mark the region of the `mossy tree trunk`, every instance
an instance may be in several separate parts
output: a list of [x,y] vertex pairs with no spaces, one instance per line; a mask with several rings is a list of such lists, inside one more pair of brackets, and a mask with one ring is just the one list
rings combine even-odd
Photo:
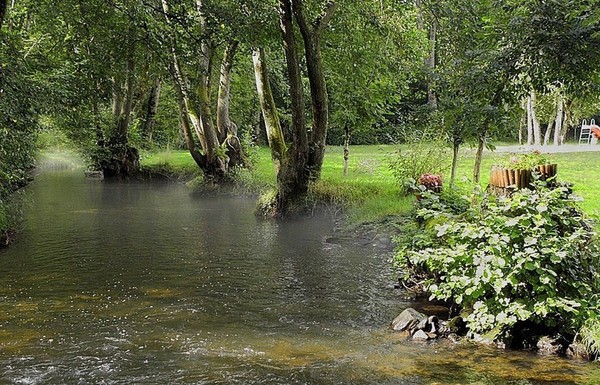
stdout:
[[160,95],[162,84],[161,79],[157,78],[154,82],[148,93],[148,96],[145,100],[143,107],[143,118],[141,130],[142,139],[146,142],[152,143],[153,138],[152,138],[154,129],[155,121],[155,117],[157,113],[160,99]]
[[[195,83],[191,85],[191,78],[186,77],[183,67],[177,53],[176,26],[171,17],[167,0],[162,0],[161,4],[167,24],[171,29],[170,40],[170,54],[172,74],[176,90],[184,135],[187,147],[195,161],[202,170],[205,177],[216,183],[221,182],[227,174],[231,166],[243,164],[245,159],[235,126],[229,117],[229,103],[232,65],[237,43],[231,43],[224,52],[217,105],[217,125],[214,124],[214,116],[211,106],[211,83],[214,52],[215,48],[207,35],[208,28],[204,10],[204,4],[202,0],[196,0],[194,11],[198,17],[199,26],[203,34],[200,40],[201,51],[197,58],[196,65],[198,75]],[[200,145],[200,150],[195,146],[194,132]],[[223,145],[227,147],[226,154],[219,151]]]
[[[131,40],[128,45],[129,49],[126,65],[125,78],[121,81],[117,76],[113,81],[113,127],[109,134],[107,146],[107,152],[102,152],[98,161],[100,167],[106,177],[127,177],[135,175],[139,172],[139,154],[137,149],[129,145],[128,140],[128,131],[130,123],[133,104],[135,84],[135,43]],[[133,32],[129,35],[133,36]]]
[[[286,68],[290,95],[291,117],[291,144],[286,147],[267,79],[266,69],[264,65],[264,52],[255,49],[254,60],[257,87],[267,128],[273,159],[280,164],[277,176],[278,192],[271,215],[280,216],[285,215],[304,199],[308,191],[310,181],[320,177],[324,155],[328,124],[328,100],[320,45],[324,29],[330,20],[337,3],[329,1],[320,15],[313,21],[309,23],[306,17],[303,0],[279,0],[280,26],[286,60]],[[294,19],[298,25],[302,38],[312,106],[312,127],[309,135],[306,125],[306,116],[304,108],[304,94],[302,84],[302,75],[295,32]]]
[[258,97],[260,104],[267,135],[267,141],[271,151],[271,156],[275,165],[276,173],[279,171],[282,160],[286,153],[287,149],[276,106],[271,89],[267,67],[266,55],[263,48],[253,48],[253,63]]
[[219,142],[225,145],[228,162],[228,167],[246,166],[248,162],[245,156],[238,134],[237,125],[231,121],[230,114],[230,91],[233,65],[235,56],[239,43],[237,40],[231,40],[224,51],[221,66],[217,105],[217,129]]

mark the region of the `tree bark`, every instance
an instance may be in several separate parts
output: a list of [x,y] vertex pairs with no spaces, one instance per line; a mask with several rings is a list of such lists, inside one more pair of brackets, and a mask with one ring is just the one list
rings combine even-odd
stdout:
[[534,141],[533,140],[533,127],[531,115],[531,99],[529,96],[527,99],[526,106],[527,128],[527,145],[533,145]]
[[549,144],[550,136],[551,135],[554,122],[551,120],[548,124],[544,134],[544,138],[543,145],[545,146]]
[[323,12],[315,21],[312,25],[309,25],[304,14],[303,4],[303,0],[291,0],[294,15],[297,21],[304,43],[306,63],[311,93],[313,119],[312,130],[309,152],[308,166],[311,179],[319,179],[324,157],[328,124],[328,98],[321,51],[321,39],[325,28],[329,22],[337,6],[336,1],[328,1]]
[[258,96],[266,129],[268,144],[271,150],[271,156],[276,165],[276,170],[278,170],[285,155],[287,150],[281,126],[269,81],[265,54],[263,48],[255,48],[253,51],[253,60],[255,77]]
[[[195,131],[198,135],[200,142],[204,141],[204,135],[200,135],[202,131],[200,127],[200,122],[196,115],[192,109],[186,82],[182,73],[175,47],[175,38],[171,35],[169,38],[169,45],[172,77],[176,92],[180,114],[180,118],[182,131],[188,150],[196,163],[203,171],[205,167],[205,158],[196,147],[192,132]],[[169,15],[169,8],[167,0],[161,0],[162,8],[167,24],[170,25],[171,21]]]
[[222,60],[217,103],[217,132],[219,142],[225,144],[228,161],[227,167],[245,166],[248,163],[243,150],[241,142],[238,136],[237,125],[230,120],[230,91],[233,63],[234,57],[239,43],[235,40],[230,42],[225,50]]
[[0,0],[0,30],[2,30],[3,23],[7,13],[8,1],[9,0]]
[[[518,132],[518,141],[519,145],[523,145],[523,131],[525,127],[526,129],[527,124],[526,120],[528,115],[524,110],[521,116]],[[523,103],[522,105],[523,109],[524,109]]]
[[288,80],[290,88],[290,97],[292,117],[292,143],[284,158],[277,176],[278,192],[274,215],[284,215],[297,200],[307,194],[310,175],[307,169],[308,153],[308,138],[305,125],[303,92],[295,38],[293,27],[292,0],[279,0],[280,26],[282,32],[287,69]]
[[474,183],[479,183],[480,179],[480,173],[482,160],[483,156],[483,152],[485,145],[488,128],[487,125],[490,124],[486,122],[485,129],[479,134],[478,139],[478,146],[477,148],[475,162],[473,174],[473,179]]
[[453,155],[451,167],[450,187],[451,189],[454,185],[454,184],[456,177],[458,162],[459,150],[461,142],[462,144],[462,140],[460,137],[456,137],[454,138],[453,139]]
[[530,115],[532,122],[534,140],[534,144],[539,146],[541,143],[542,138],[539,121],[538,120],[536,116],[535,109],[535,102],[536,98],[535,93],[534,91],[531,91],[530,96],[530,108],[531,110]]
[[560,134],[562,131],[563,122],[564,114],[564,103],[562,95],[559,93],[557,100],[557,112],[555,120],[555,128],[553,142],[556,147],[560,144]]
[[230,91],[232,71],[234,56],[238,46],[238,41],[235,40],[230,42],[225,50],[222,61],[221,66],[217,106],[217,114],[216,121],[217,125],[219,142],[223,143],[229,135],[237,136],[237,126],[230,120]]
[[[201,127],[205,140],[203,144],[203,150],[206,157],[206,166],[204,170],[205,176],[218,180],[225,176],[227,172],[227,161],[221,158],[217,152],[220,146],[217,132],[212,119],[212,113],[210,105],[210,89],[212,48],[206,37],[203,37],[201,43],[200,71],[197,94],[197,98],[200,105],[200,114]],[[206,18],[203,11],[203,0],[196,0],[196,6],[200,21],[200,27],[206,36]]]
[[[139,171],[139,154],[137,149],[128,145],[128,133],[133,104],[135,84],[135,42],[130,40],[126,68],[124,94],[120,86],[116,80],[114,83],[114,89],[113,112],[115,120],[115,125],[110,134],[108,141],[108,147],[110,151],[110,158],[104,158],[100,159],[100,166],[104,173],[105,177],[126,177],[134,175]],[[130,35],[132,39],[134,34],[132,31]]]
[[568,131],[571,117],[571,111],[572,101],[567,99],[566,101],[563,97],[563,121],[559,136],[559,145],[563,145]]
[[349,156],[350,134],[350,128],[347,122],[344,129],[344,146],[343,157],[344,161],[343,174],[344,176],[348,176],[348,166]]
[[437,27],[435,21],[431,23],[429,38],[431,46],[430,56],[426,60],[426,66],[430,73],[428,82],[427,86],[428,98],[428,105],[432,108],[437,108],[437,96],[435,92],[433,83],[432,79],[432,75],[436,65],[436,55],[437,33]]
[[147,99],[144,108],[144,118],[142,127],[141,131],[143,140],[152,142],[152,138],[154,127],[155,121],[155,117],[157,113],[160,99],[160,95],[162,84],[161,80],[157,78],[151,88]]

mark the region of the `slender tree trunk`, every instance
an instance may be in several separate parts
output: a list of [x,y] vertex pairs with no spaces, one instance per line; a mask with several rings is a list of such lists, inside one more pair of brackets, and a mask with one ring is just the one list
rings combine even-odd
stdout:
[[4,21],[4,20],[7,14],[8,0],[0,0],[0,29],[1,31]]
[[221,68],[217,104],[217,124],[218,140],[226,145],[226,154],[228,158],[228,162],[227,167],[232,167],[247,165],[247,160],[244,154],[241,142],[238,136],[236,124],[231,121],[229,112],[230,98],[230,89],[234,56],[238,46],[238,42],[234,40],[230,42],[225,50],[222,61]]
[[[196,147],[192,132],[195,131],[198,135],[201,145],[204,138],[200,125],[200,121],[192,109],[186,82],[182,73],[175,47],[175,41],[173,36],[169,37],[169,47],[171,63],[171,70],[179,107],[182,132],[189,152],[196,163],[202,170],[204,170],[206,162],[204,157]],[[169,15],[169,8],[167,0],[161,0],[162,8],[167,24],[170,25],[171,21]]]
[[115,82],[113,106],[113,112],[115,114],[115,126],[109,136],[108,144],[111,154],[110,159],[100,159],[100,166],[106,177],[115,177],[130,176],[136,174],[139,170],[139,153],[136,149],[128,145],[128,131],[131,118],[133,104],[135,84],[135,44],[131,40],[126,66],[124,94],[117,82]]
[[569,126],[571,118],[571,111],[572,101],[567,99],[567,100],[563,99],[563,121],[559,136],[559,145],[563,145],[565,142],[566,136],[569,129]]
[[348,176],[348,166],[349,156],[350,134],[350,128],[347,122],[344,129],[344,150],[343,154],[344,162],[343,174],[344,176]]
[[485,130],[481,132],[478,137],[478,146],[477,148],[475,162],[473,174],[473,179],[474,183],[479,183],[480,177],[481,166],[483,155],[483,151],[485,147],[486,139],[488,128],[488,123],[486,122]]
[[531,111],[530,114],[532,121],[534,141],[534,144],[538,146],[542,144],[541,140],[542,140],[540,125],[535,112],[535,106],[536,96],[534,91],[531,91],[530,96],[531,103],[530,104]]
[[531,108],[531,99],[529,96],[527,99],[526,105],[527,127],[527,145],[533,145],[534,141],[533,128],[531,113],[532,109]]
[[523,131],[527,124],[526,125],[527,113],[525,112],[524,111],[521,115],[518,132],[518,141],[519,145],[523,145]]
[[548,124],[544,134],[544,138],[543,145],[545,146],[549,144],[550,136],[551,135],[554,122],[551,120]]
[[152,142],[152,138],[154,127],[155,121],[155,117],[157,113],[160,99],[160,95],[162,84],[161,80],[157,78],[151,88],[147,99],[144,108],[144,118],[142,127],[141,131],[142,135],[142,138],[146,141]]
[[562,95],[559,93],[557,100],[557,112],[555,120],[555,126],[553,142],[556,147],[560,144],[560,134],[562,131],[564,112],[564,103]]
[[304,43],[306,63],[311,93],[313,120],[309,152],[308,165],[311,179],[319,179],[324,157],[328,124],[328,97],[320,45],[322,36],[325,28],[333,15],[337,5],[335,1],[328,1],[323,12],[312,25],[309,25],[304,14],[303,4],[303,0],[291,0],[294,15],[297,21]]
[[[211,71],[212,67],[211,62],[213,51],[211,46],[206,37],[204,37],[201,42],[200,69],[197,96],[198,101],[200,104],[200,118],[202,130],[205,138],[205,142],[203,146],[203,150],[206,157],[206,167],[204,170],[205,175],[218,180],[225,176],[227,172],[227,162],[219,156],[217,151],[220,146],[218,135],[215,127],[213,123],[213,116],[210,104],[210,89]],[[203,32],[206,32],[206,18],[203,9],[203,0],[196,0],[197,11],[200,19],[200,26]]]
[[453,139],[453,155],[451,168],[450,187],[451,189],[454,185],[454,184],[456,177],[458,162],[459,150],[461,142],[462,144],[462,140],[460,137],[456,137],[454,138]]
[[263,48],[255,48],[253,51],[253,60],[257,91],[259,100],[266,129],[268,143],[271,150],[271,156],[276,165],[276,170],[278,170],[287,151],[283,133],[278,115],[277,109],[274,101],[269,81],[265,54]]
[[103,130],[101,126],[101,119],[99,106],[99,102],[97,93],[94,93],[91,100],[92,104],[92,111],[94,118],[94,122],[96,138],[96,145],[100,148],[105,147],[105,139]]
[[234,56],[238,46],[238,41],[231,41],[228,45],[224,53],[221,65],[220,77],[217,104],[217,116],[216,121],[217,125],[219,142],[223,143],[229,135],[237,136],[237,128],[230,118],[230,91],[232,71]]
[[432,75],[436,65],[436,55],[437,33],[437,26],[434,20],[431,24],[429,38],[431,46],[431,51],[426,63],[428,70],[430,74],[428,84],[427,83],[428,91],[428,105],[432,108],[437,108],[437,96],[434,89],[434,85],[432,79]]

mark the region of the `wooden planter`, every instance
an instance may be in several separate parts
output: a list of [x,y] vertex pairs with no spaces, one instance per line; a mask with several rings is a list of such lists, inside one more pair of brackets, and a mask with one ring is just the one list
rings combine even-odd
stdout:
[[540,179],[545,180],[555,176],[557,173],[557,164],[546,164],[538,166],[533,170],[508,169],[495,166],[492,167],[490,179],[490,185],[497,188],[505,189],[509,187],[520,189],[525,188],[529,188],[533,180],[532,172],[536,171],[540,173]]

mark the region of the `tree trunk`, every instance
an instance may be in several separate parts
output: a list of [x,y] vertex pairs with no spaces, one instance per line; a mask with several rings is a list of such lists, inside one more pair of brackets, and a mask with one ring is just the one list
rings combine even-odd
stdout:
[[309,152],[308,166],[311,179],[319,179],[324,157],[328,124],[328,98],[320,45],[322,36],[325,28],[330,20],[336,7],[335,1],[328,1],[323,12],[316,20],[313,25],[309,25],[304,14],[303,4],[303,0],[291,0],[293,8],[294,15],[297,21],[304,43],[306,63],[311,93],[313,120]]
[[460,144],[462,143],[462,139],[456,136],[453,140],[453,155],[451,168],[450,187],[451,188],[454,186],[457,170]]
[[350,134],[350,129],[348,123],[346,123],[344,130],[344,148],[343,157],[344,161],[343,174],[344,176],[348,176],[348,166],[349,156]]
[[135,175],[139,170],[139,154],[136,148],[128,146],[128,131],[130,122],[134,96],[135,80],[135,44],[131,42],[126,65],[125,90],[125,95],[121,92],[121,88],[115,81],[113,107],[113,113],[116,114],[115,119],[115,126],[112,131],[109,138],[108,145],[111,155],[109,159],[104,158],[100,160],[100,166],[104,173],[105,177],[124,177]]
[[554,122],[552,121],[550,121],[547,126],[546,130],[544,134],[544,138],[543,145],[545,146],[549,144],[550,136],[551,135]]
[[230,118],[230,90],[232,71],[234,56],[238,46],[238,42],[234,40],[235,41],[230,42],[225,50],[222,61],[221,66],[217,106],[217,114],[216,121],[217,125],[219,142],[223,143],[229,135],[237,136],[237,128]]
[[253,60],[255,77],[258,96],[266,129],[268,144],[271,150],[271,155],[276,166],[276,170],[278,170],[287,151],[283,133],[278,115],[277,109],[274,101],[269,81],[265,54],[263,48],[255,48],[253,51]]
[[572,101],[567,99],[568,100],[563,100],[563,121],[561,129],[559,136],[559,145],[563,145],[568,131],[571,117],[571,111]]
[[226,153],[228,160],[227,168],[247,165],[247,160],[244,154],[242,146],[237,133],[237,126],[231,121],[229,112],[230,100],[230,90],[232,71],[234,56],[238,46],[238,42],[234,40],[230,42],[225,50],[222,61],[217,103],[217,130],[219,142],[226,145]]
[[487,132],[488,128],[486,122],[486,126],[483,132],[480,133],[478,137],[478,146],[477,148],[475,162],[473,174],[473,179],[474,183],[479,183],[480,179],[481,164],[483,156],[483,152],[485,145]]
[[7,6],[8,0],[0,0],[0,30],[1,32],[2,28],[7,12]]
[[527,99],[526,106],[527,128],[527,145],[533,145],[533,127],[531,115],[531,99],[529,96]]
[[523,131],[526,126],[527,113],[525,112],[523,113],[521,113],[521,117],[519,125],[518,134],[518,141],[519,145],[523,145]]
[[531,91],[530,96],[530,107],[531,111],[530,114],[532,121],[534,141],[534,144],[538,146],[541,145],[542,136],[539,122],[536,116],[535,109],[535,100],[536,96],[534,91]]
[[292,20],[292,0],[280,0],[280,25],[283,37],[284,48],[286,59],[288,80],[290,88],[290,97],[292,117],[292,143],[284,158],[277,176],[278,188],[277,201],[275,205],[273,215],[283,215],[302,197],[307,194],[310,175],[307,170],[308,150],[308,139],[305,124],[304,109],[304,99],[295,38]]
[[[206,176],[212,179],[218,180],[224,177],[227,172],[227,162],[219,156],[218,151],[220,144],[217,132],[213,122],[210,101],[211,60],[213,52],[212,48],[205,35],[201,42],[201,55],[199,60],[200,66],[200,73],[197,92],[197,99],[200,105],[200,114],[201,127],[205,140],[202,148],[206,157],[206,166],[203,171]],[[206,34],[206,19],[203,10],[203,0],[196,0],[197,11],[199,15],[201,29]]]
[[[191,102],[189,96],[189,91],[181,69],[175,47],[175,41],[172,34],[169,39],[169,45],[172,77],[176,92],[180,114],[181,127],[188,151],[198,166],[203,170],[205,167],[205,157],[197,150],[193,137],[192,130],[196,132],[201,143],[204,139],[204,135],[199,135],[202,133],[199,120],[191,107]],[[161,1],[163,11],[167,24],[171,24],[169,9],[167,0]]]
[[557,112],[555,120],[555,128],[553,142],[556,147],[560,144],[560,134],[562,131],[563,122],[564,114],[564,104],[562,95],[559,93],[557,100]]
[[432,108],[437,108],[437,96],[435,93],[434,87],[431,74],[432,75],[436,65],[436,55],[437,33],[437,28],[434,20],[431,24],[429,38],[431,46],[430,56],[426,60],[426,64],[430,74],[427,86],[428,98],[428,105]]
[[156,79],[149,92],[149,95],[146,101],[144,108],[144,117],[142,126],[141,130],[142,140],[152,142],[152,136],[154,128],[155,121],[155,117],[157,113],[160,99],[160,94],[162,83],[160,79]]

